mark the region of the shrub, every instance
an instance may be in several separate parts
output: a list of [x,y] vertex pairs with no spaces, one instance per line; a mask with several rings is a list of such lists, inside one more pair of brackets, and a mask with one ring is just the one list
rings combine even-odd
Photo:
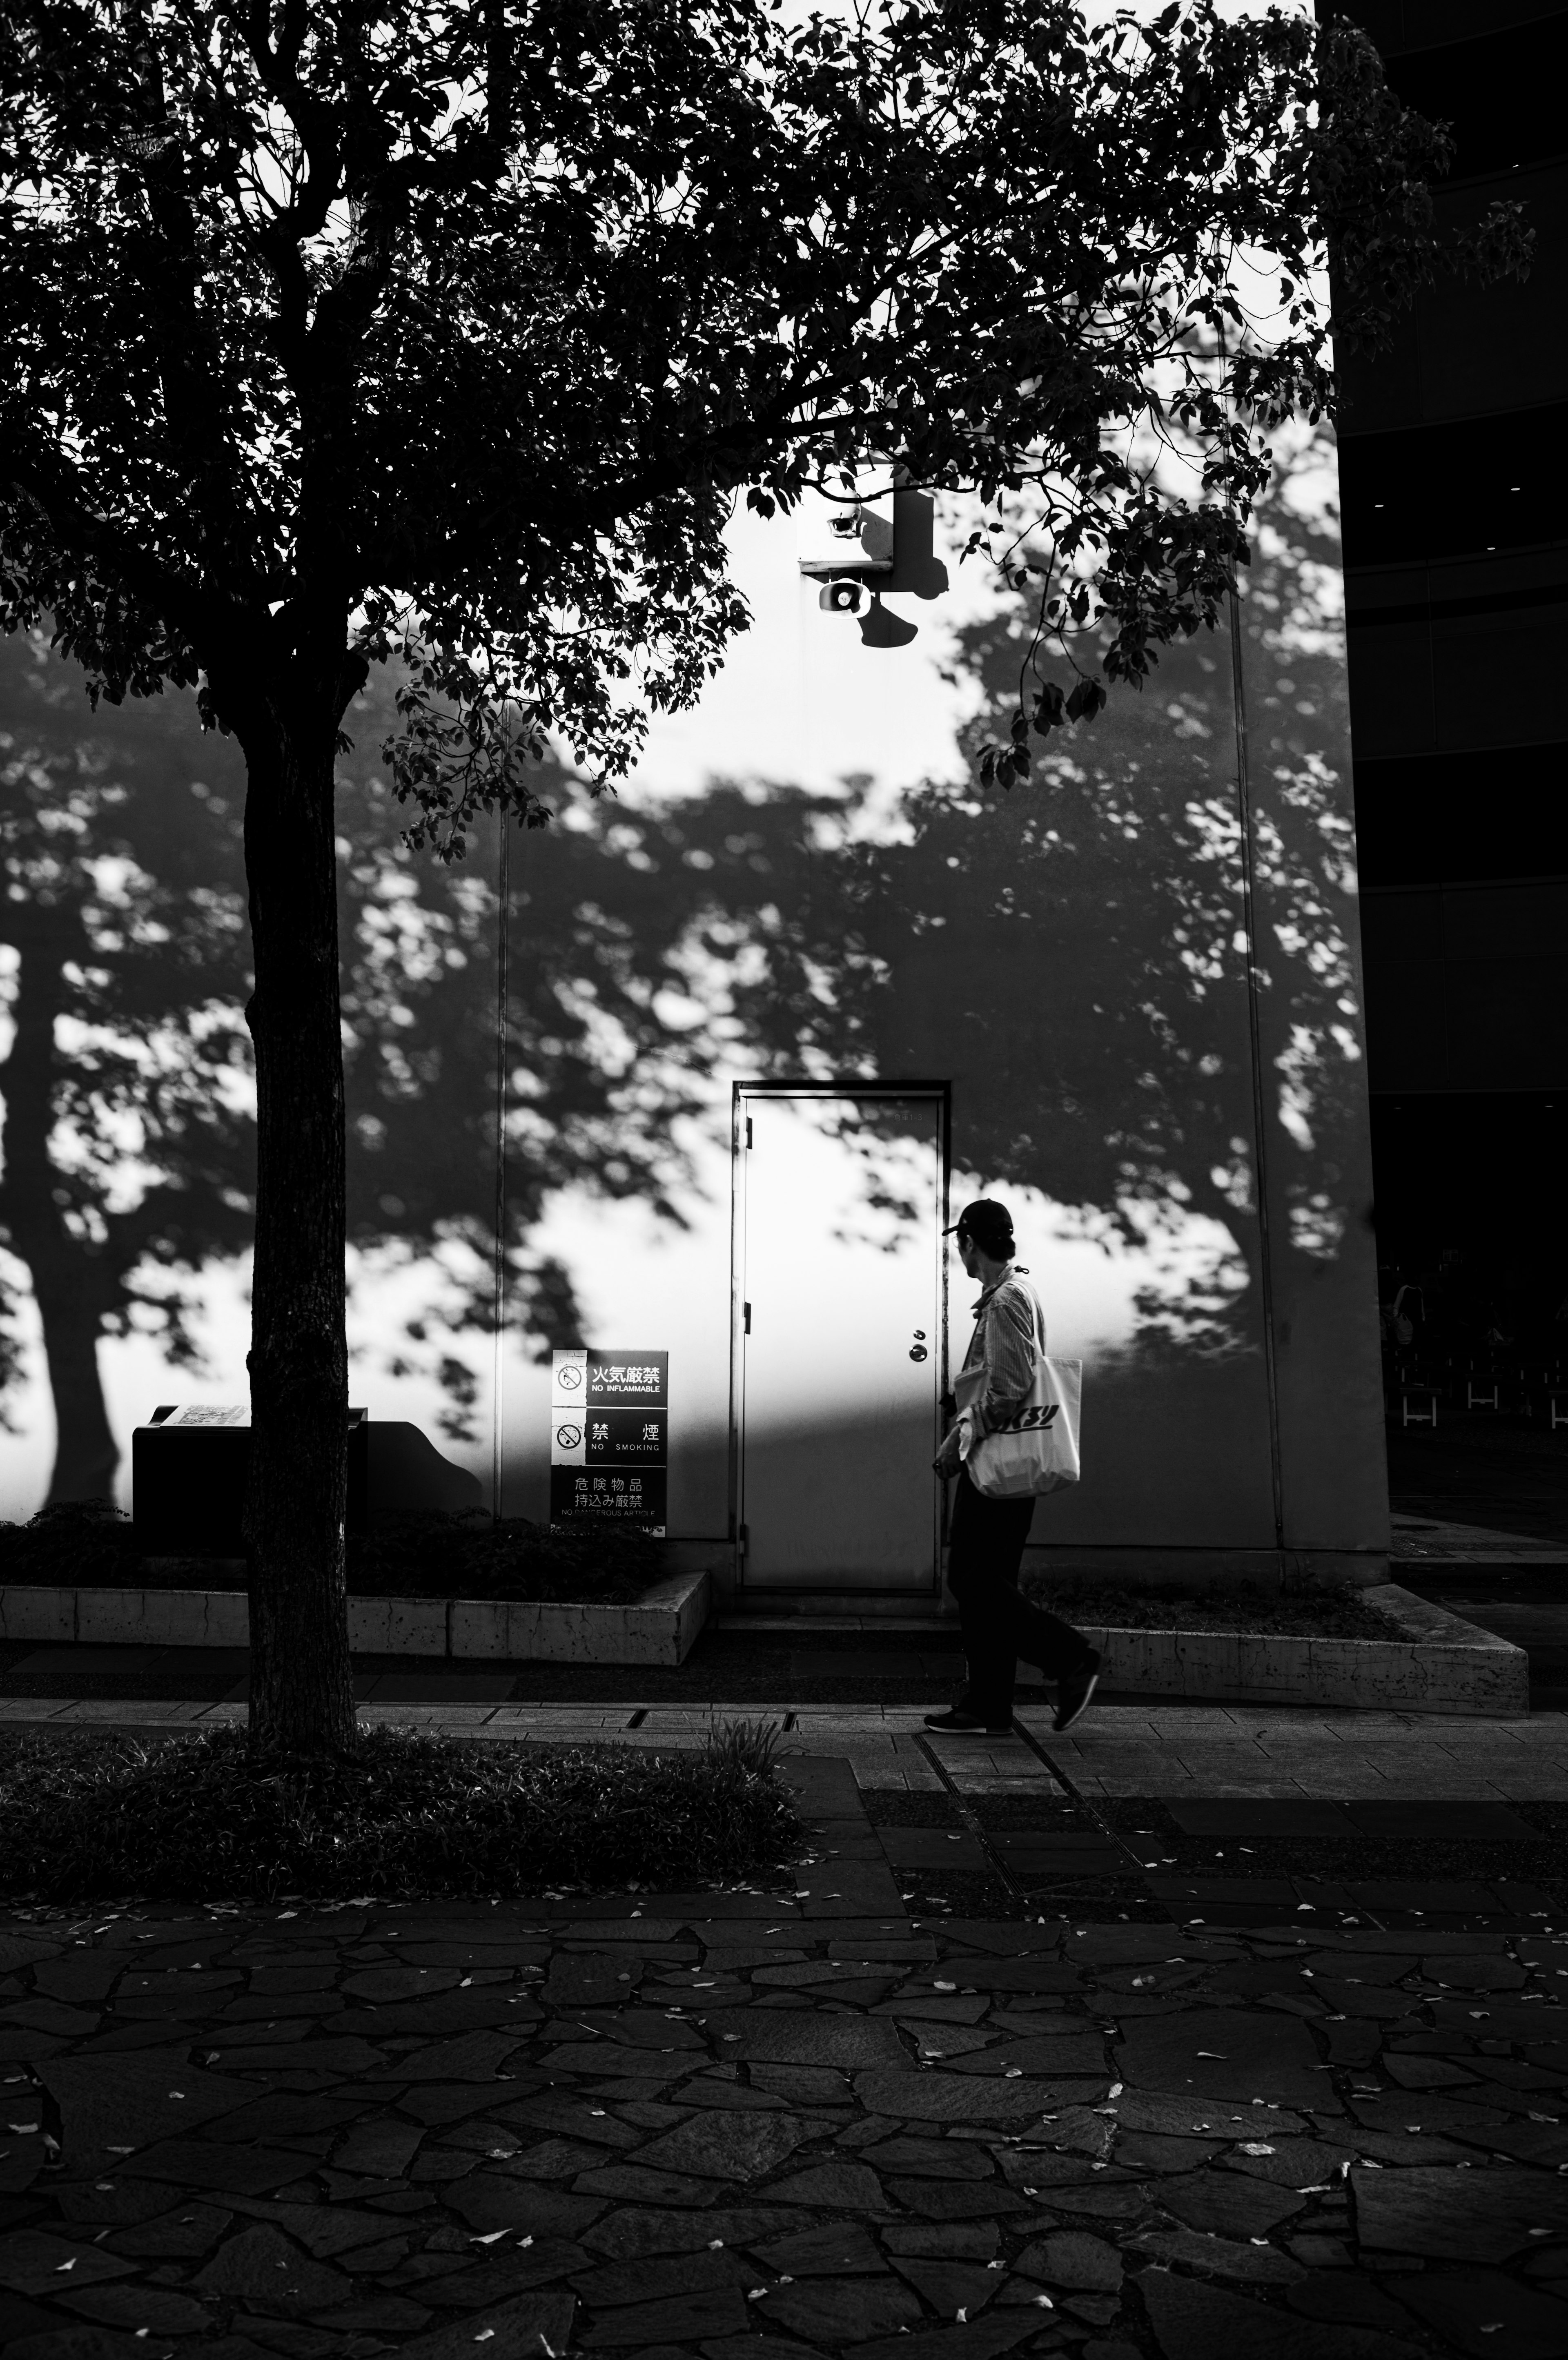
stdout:
[[771,1765],[778,1730],[743,1725],[717,1732],[706,1750],[664,1755],[625,1745],[577,1748],[456,1741],[394,1729],[368,1729],[346,1762],[267,1762],[253,1755],[245,1732],[233,1729],[148,1741],[121,1732],[0,1739],[0,1891],[11,1898],[66,1904],[132,1895],[148,1899],[267,1900],[285,1894],[326,1899],[369,1892],[387,1898],[525,1894],[546,1886],[687,1883],[754,1876],[784,1865],[802,1842],[790,1796]]
[[[495,1522],[481,1512],[407,1513],[347,1540],[348,1587],[354,1595],[458,1597],[539,1601],[632,1603],[664,1576],[659,1544],[641,1527],[588,1519],[548,1525],[516,1517]],[[0,1583],[71,1587],[244,1588],[244,1577],[225,1560],[145,1560],[135,1552],[135,1525],[108,1502],[62,1503],[44,1509],[27,1524],[0,1524]]]
[[56,1503],[41,1509],[26,1525],[0,1521],[0,1581],[63,1587],[117,1586],[135,1579],[131,1524],[108,1500]]
[[401,1516],[348,1542],[348,1585],[356,1594],[382,1596],[452,1596],[506,1600],[626,1603],[637,1599],[663,1576],[659,1546],[639,1526],[585,1519],[542,1525],[519,1517],[493,1521],[480,1511],[457,1514],[426,1513]]

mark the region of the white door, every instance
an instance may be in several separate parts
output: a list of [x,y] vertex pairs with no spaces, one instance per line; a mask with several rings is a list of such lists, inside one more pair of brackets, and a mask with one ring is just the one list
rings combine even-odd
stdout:
[[939,1437],[942,1100],[938,1093],[741,1092],[737,1106],[737,1449],[742,1580],[747,1589],[842,1589],[932,1594],[937,1583],[938,1485],[931,1466]]

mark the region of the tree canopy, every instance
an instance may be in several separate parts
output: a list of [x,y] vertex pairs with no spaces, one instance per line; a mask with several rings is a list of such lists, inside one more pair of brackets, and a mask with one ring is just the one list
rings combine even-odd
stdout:
[[[648,708],[689,702],[746,615],[725,574],[723,525],[738,495],[767,509],[846,467],[895,464],[922,484],[1031,494],[1058,623],[1101,622],[1105,673],[1141,679],[1160,641],[1212,617],[1241,552],[1272,419],[1333,406],[1329,333],[1373,338],[1435,260],[1429,191],[1445,141],[1388,93],[1372,48],[1353,27],[1185,0],[1140,23],[1127,11],[1090,23],[1072,0],[912,0],[801,16],[751,0],[16,0],[0,34],[6,139],[0,331],[9,359],[0,399],[0,621],[48,615],[107,695],[199,681],[210,717],[232,723],[238,679],[312,657],[341,708],[370,661],[404,658],[394,774],[421,831],[453,849],[474,808],[495,798],[539,815],[525,755],[554,732],[594,780],[626,770]],[[1270,323],[1257,334],[1237,286],[1236,256],[1266,257]],[[1202,444],[1202,468],[1173,489],[1154,463],[1169,429]],[[1478,241],[1506,264],[1521,239],[1505,214]],[[1332,322],[1321,288],[1332,239],[1340,301]]]

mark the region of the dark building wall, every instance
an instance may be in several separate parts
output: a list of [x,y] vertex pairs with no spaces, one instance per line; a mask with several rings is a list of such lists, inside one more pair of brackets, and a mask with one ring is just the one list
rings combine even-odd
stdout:
[[1563,782],[1568,774],[1568,508],[1561,457],[1568,405],[1568,144],[1562,97],[1568,77],[1568,8],[1519,0],[1351,0],[1350,12],[1379,44],[1390,82],[1409,103],[1451,126],[1457,152],[1437,202],[1445,222],[1465,223],[1498,198],[1523,202],[1538,244],[1530,279],[1485,288],[1454,279],[1420,298],[1389,353],[1347,361],[1341,442],[1349,655],[1379,1242],[1385,1285],[1444,1254],[1461,1257],[1479,1287],[1556,1298],[1564,1276],[1558,1220],[1562,1098],[1568,1089],[1568,857],[1563,848]]

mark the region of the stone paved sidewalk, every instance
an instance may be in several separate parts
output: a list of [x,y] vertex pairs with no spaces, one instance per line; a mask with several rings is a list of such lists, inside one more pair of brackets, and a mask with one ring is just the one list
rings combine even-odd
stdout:
[[[932,1750],[930,1789],[865,1788],[842,1754],[789,1759],[814,1847],[794,1891],[553,1896],[530,1904],[8,1913],[0,1927],[0,2338],[9,2360],[502,2359],[598,2353],[637,2360],[962,2360],[1083,2351],[1092,2360],[1408,2360],[1455,2351],[1540,2360],[1568,2351],[1568,1934],[1550,1908],[1508,1916],[1454,1884],[1447,1928],[1311,1924],[1259,1880],[1245,1928],[1105,1921],[1040,1902],[1005,1827],[1026,1812],[1084,1819],[1022,1740],[966,1790]],[[1203,1851],[1328,1812],[1349,1827],[1378,1807],[1263,1801],[1136,1807],[1149,1830],[1197,1817]],[[1009,1916],[925,1908],[912,1884],[937,1883],[976,1830],[1013,1865]],[[1105,1815],[1092,1841],[1134,1853]]]

